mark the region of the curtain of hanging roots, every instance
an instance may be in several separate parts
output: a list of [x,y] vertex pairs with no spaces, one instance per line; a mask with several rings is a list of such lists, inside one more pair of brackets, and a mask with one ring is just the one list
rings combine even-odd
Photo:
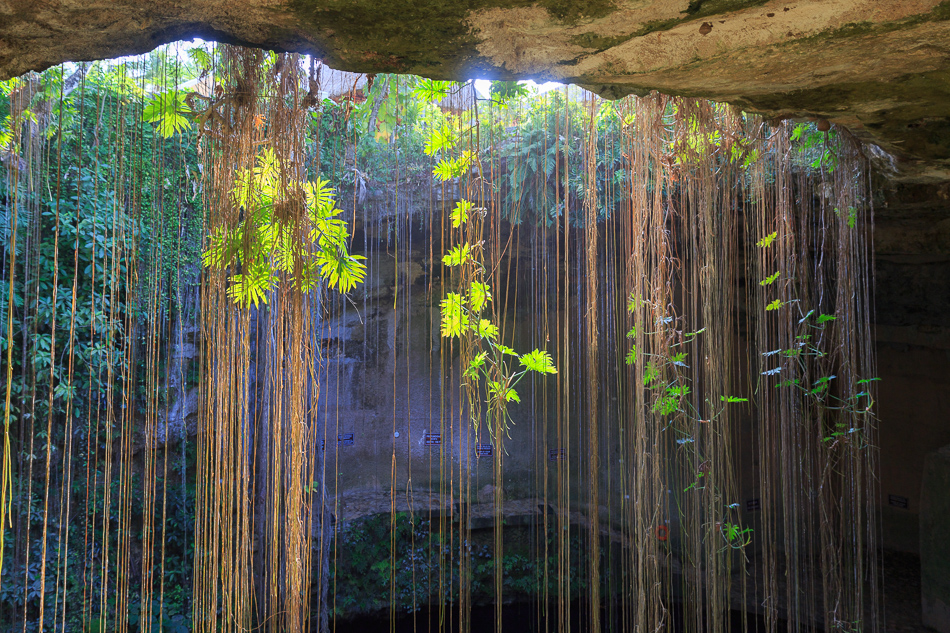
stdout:
[[[273,151],[284,187],[275,211],[300,236],[309,229],[298,183],[306,179],[307,125],[320,79],[295,56],[225,47],[217,57],[216,89],[199,121],[201,174],[179,148],[143,133],[142,100],[115,98],[87,86],[86,66],[43,89],[37,77],[23,78],[10,94],[11,134],[4,156],[6,238],[3,319],[5,396],[0,517],[7,535],[0,556],[1,599],[15,595],[16,613],[0,613],[3,630],[159,631],[178,578],[167,571],[169,518],[180,505],[195,514],[190,617],[195,632],[325,630],[345,612],[335,590],[347,553],[337,546],[349,528],[340,518],[344,488],[338,437],[349,423],[338,392],[318,411],[323,376],[339,390],[385,389],[345,383],[341,364],[320,354],[350,317],[389,345],[370,361],[393,372],[389,435],[396,438],[403,422],[424,418],[430,491],[411,481],[421,458],[383,441],[375,485],[390,504],[389,619],[432,605],[432,618],[414,622],[417,630],[474,631],[473,609],[493,600],[495,630],[501,629],[510,596],[533,596],[538,606],[518,630],[632,630],[726,631],[752,628],[751,610],[763,617],[767,630],[882,631],[876,504],[875,358],[871,330],[871,211],[867,160],[843,131],[806,146],[789,123],[773,125],[720,104],[657,95],[608,103],[572,88],[541,96],[539,137],[495,138],[536,114],[486,103],[445,121],[480,166],[456,181],[430,184],[428,207],[413,217],[398,152],[389,214],[369,215],[356,185],[347,212],[361,228],[370,279],[395,290],[391,307],[358,290],[359,307],[317,291],[303,293],[284,272],[265,305],[242,307],[228,292],[232,271],[202,269],[199,301],[180,266],[187,190],[203,192],[203,236],[248,220],[232,194],[240,178],[254,183],[259,157]],[[491,284],[499,340],[521,351],[537,347],[551,351],[558,375],[526,380],[508,418],[486,405],[484,389],[461,373],[482,346],[474,333],[451,340],[425,335],[429,366],[409,364],[413,317],[438,331],[440,299],[475,280]],[[185,405],[189,320],[198,311],[200,400],[196,458],[187,456],[184,421],[180,455],[172,454],[170,408]],[[512,588],[510,512],[528,517],[533,586]],[[441,267],[442,250],[464,240],[475,246],[486,267]],[[412,523],[411,590],[397,586],[405,543],[396,536],[406,508]],[[509,506],[510,472],[533,468],[531,503]],[[406,279],[414,256],[428,265],[424,300]],[[459,229],[446,216],[462,196],[480,211]],[[65,138],[61,107],[69,98],[79,119],[80,139]],[[514,197],[505,193],[516,169],[542,173]],[[476,518],[494,517],[491,545],[477,552]],[[393,76],[377,92],[404,100],[407,80]],[[358,175],[358,159],[340,150],[339,163]],[[191,471],[197,482],[193,508],[184,493]],[[180,461],[181,498],[168,491]],[[116,81],[145,85],[122,69]],[[378,278],[392,258],[395,280]],[[80,227],[91,227],[91,244],[79,239]],[[164,87],[177,85],[169,66]],[[417,537],[423,516],[430,533]]]
[[[321,529],[322,488],[310,484],[317,478],[315,408],[320,390],[315,378],[319,357],[313,339],[319,296],[297,290],[285,273],[265,308],[237,307],[228,293],[228,272],[207,272],[202,290],[203,404],[199,451],[196,523],[195,628],[201,631],[246,630],[255,625],[269,631],[303,631],[309,627],[311,611],[311,537]],[[304,173],[304,124],[308,103],[301,82],[299,57],[283,54],[264,72],[263,52],[228,47],[222,72],[223,92],[211,132],[213,136],[204,149],[209,233],[220,227],[235,227],[244,219],[232,197],[236,179],[244,173],[258,187],[253,175],[263,151],[272,150],[279,164],[285,199],[273,208],[298,236],[306,233],[306,206],[298,185]]]

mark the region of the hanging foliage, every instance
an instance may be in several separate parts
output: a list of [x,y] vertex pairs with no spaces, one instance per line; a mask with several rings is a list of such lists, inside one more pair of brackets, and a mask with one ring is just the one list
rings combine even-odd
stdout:
[[[867,161],[846,133],[793,123],[772,124],[718,103],[653,95],[608,102],[571,87],[540,94],[518,82],[492,82],[489,93],[458,108],[465,84],[381,74],[341,95],[328,95],[317,60],[234,47],[193,45],[187,53],[163,51],[136,60],[63,67],[2,84],[0,214],[7,237],[0,310],[5,388],[0,495],[0,629],[86,631],[328,631],[355,614],[411,613],[420,629],[470,632],[478,605],[492,602],[496,632],[515,599],[535,604],[520,630],[637,631],[759,630],[744,609],[756,609],[768,630],[881,631],[874,348],[871,334],[870,193]],[[365,586],[388,595],[353,596]]]

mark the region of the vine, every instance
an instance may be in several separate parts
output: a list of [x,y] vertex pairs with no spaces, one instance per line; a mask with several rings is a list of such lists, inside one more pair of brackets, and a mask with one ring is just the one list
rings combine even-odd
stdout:
[[[507,434],[507,425],[512,421],[506,408],[510,402],[520,402],[520,396],[515,388],[528,373],[557,374],[557,369],[549,352],[539,349],[520,354],[501,341],[499,328],[487,309],[493,298],[484,261],[484,242],[481,238],[483,222],[487,214],[487,208],[476,206],[470,199],[461,198],[451,212],[452,244],[442,258],[443,265],[458,270],[459,286],[455,292],[447,292],[441,302],[441,337],[459,339],[463,345],[463,380],[471,399],[473,394],[486,393],[487,417],[500,421],[500,430]],[[459,178],[473,169],[480,175],[482,171],[477,151],[471,149],[463,150],[454,157],[448,156],[458,145],[461,135],[447,125],[443,118],[443,125],[432,129],[425,147],[426,154],[441,156],[432,172],[442,183]],[[448,82],[422,80],[416,90],[418,97],[433,100],[443,98],[451,88]],[[477,433],[481,418],[478,403],[472,398],[471,418]],[[513,94],[510,89],[504,94]]]

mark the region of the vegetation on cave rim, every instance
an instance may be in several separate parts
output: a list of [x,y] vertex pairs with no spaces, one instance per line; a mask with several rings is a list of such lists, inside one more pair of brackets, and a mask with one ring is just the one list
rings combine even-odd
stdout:
[[[633,460],[653,449],[668,454],[685,543],[715,577],[744,555],[758,532],[744,522],[726,470],[731,464],[724,430],[752,405],[774,412],[792,402],[806,412],[814,446],[774,445],[759,436],[766,462],[778,468],[783,449],[823,465],[824,492],[851,483],[873,453],[873,360],[864,348],[844,349],[837,338],[852,331],[867,345],[859,315],[867,281],[820,267],[794,248],[797,240],[825,240],[816,227],[781,224],[795,205],[815,205],[837,247],[835,266],[860,271],[860,244],[868,219],[858,197],[861,176],[841,139],[805,123],[762,132],[761,123],[725,106],[662,98],[591,105],[560,90],[538,97],[516,84],[497,82],[490,97],[461,112],[444,112],[433,104],[458,85],[379,74],[364,94],[322,101],[305,80],[306,67],[278,68],[296,57],[257,53],[229,58],[193,48],[185,67],[158,53],[143,64],[91,64],[4,84],[2,150],[8,177],[1,182],[8,233],[8,254],[15,263],[2,285],[6,344],[10,408],[4,423],[16,456],[4,473],[15,527],[2,535],[6,553],[0,599],[32,623],[60,621],[72,628],[185,631],[218,588],[208,574],[208,541],[194,542],[196,508],[207,508],[217,465],[207,444],[196,444],[183,424],[173,453],[154,421],[187,391],[208,378],[181,358],[185,325],[206,320],[207,331],[250,333],[251,315],[269,315],[295,333],[306,331],[290,301],[306,295],[333,302],[324,285],[353,292],[365,274],[344,222],[375,188],[442,188],[451,235],[432,265],[441,264],[448,291],[440,297],[442,334],[469,347],[463,356],[472,412],[485,402],[499,444],[515,382],[535,373],[564,399],[569,389],[562,363],[574,363],[569,335],[524,354],[505,344],[506,310],[497,306],[503,289],[493,277],[504,251],[487,227],[576,239],[587,252],[568,255],[555,296],[600,299],[588,284],[595,265],[615,266],[602,251],[635,227],[649,235],[646,249],[631,251],[622,300],[602,343],[630,405],[621,416],[636,437],[656,440],[625,455]],[[470,561],[461,528],[444,563],[461,577],[473,570],[473,585],[459,588],[460,605],[493,579],[496,591],[563,597],[596,590],[607,571],[592,556],[575,560],[571,530],[550,536],[542,539],[553,552],[524,574],[522,555]],[[755,384],[728,383],[729,372],[701,373],[702,358],[731,359],[727,325],[708,313],[713,303],[730,316],[737,300],[726,287],[733,246],[746,247],[758,371]],[[391,543],[374,582],[389,586],[392,604],[406,609],[404,554]],[[229,88],[202,98],[177,88],[186,80],[205,80],[214,66],[223,84],[259,81],[271,89],[251,98]],[[671,235],[678,231],[707,245],[701,262],[679,262]],[[297,479],[274,477],[289,500],[316,500],[323,491],[321,480],[296,492]],[[197,291],[203,253],[206,275],[220,280],[214,311]],[[281,132],[299,124],[316,141],[299,148],[280,147]],[[163,556],[114,564],[111,578],[102,558],[135,551],[153,552],[159,542]],[[848,602],[842,617],[861,617],[862,588],[839,588]],[[678,307],[670,289],[676,283],[711,302]],[[226,344],[205,352],[222,370],[241,357]],[[228,145],[214,146],[242,125],[246,144],[231,162]],[[660,477],[631,484],[644,499],[668,489]],[[94,519],[84,524],[50,517],[69,503]],[[862,513],[849,500],[820,498],[823,510]],[[576,325],[591,341],[602,321],[579,312]],[[820,283],[843,294],[821,301],[808,283],[815,269]],[[389,516],[391,540],[407,537],[406,516]],[[658,556],[653,539],[630,545],[629,556]],[[319,588],[328,576],[315,564],[300,586]],[[72,458],[71,446],[85,447],[63,471],[42,472],[54,460]],[[834,202],[807,188],[813,176],[834,189]],[[284,367],[311,338],[298,338],[275,366]],[[208,223],[210,201],[225,208],[223,224]],[[837,547],[858,547],[844,534],[821,535]],[[326,551],[322,523],[307,556]],[[778,200],[784,217],[764,201],[795,191],[801,198]],[[270,569],[274,606],[287,598]],[[659,537],[657,517],[634,515]],[[771,526],[802,527],[790,519],[771,515]],[[842,574],[843,562],[832,558],[826,577]],[[538,570],[554,566],[564,576],[538,578]],[[295,98],[294,121],[278,117]],[[730,183],[714,203],[715,179]],[[629,568],[630,588],[646,572]],[[663,602],[659,582],[643,584]],[[259,99],[269,105],[243,121]],[[346,568],[335,565],[332,577],[344,580]],[[232,425],[228,438],[249,441]],[[267,543],[281,560],[283,543]],[[26,174],[48,186],[30,188]],[[776,492],[763,481],[764,501]],[[707,211],[687,216],[692,203]],[[734,217],[750,222],[740,232]]]

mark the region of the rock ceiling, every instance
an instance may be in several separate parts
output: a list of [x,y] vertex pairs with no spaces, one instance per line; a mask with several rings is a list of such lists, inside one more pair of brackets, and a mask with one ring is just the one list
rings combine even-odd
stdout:
[[143,52],[170,40],[195,37],[318,54],[332,67],[359,72],[407,72],[437,78],[530,78],[578,83],[608,98],[651,90],[723,100],[774,117],[821,117],[837,122],[896,156],[901,179],[936,182],[950,179],[950,0],[569,0],[188,0],[0,0],[0,76],[6,78],[59,63]]

